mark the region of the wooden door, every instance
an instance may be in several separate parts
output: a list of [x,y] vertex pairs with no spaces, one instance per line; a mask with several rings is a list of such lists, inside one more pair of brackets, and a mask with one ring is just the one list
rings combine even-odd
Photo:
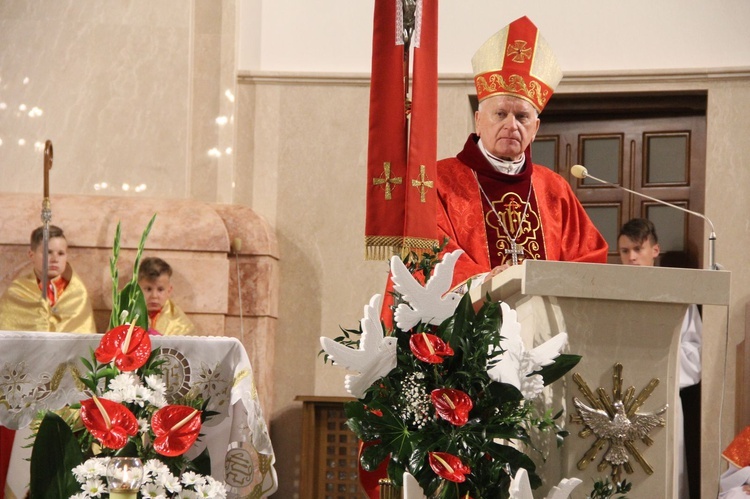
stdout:
[[700,267],[703,260],[703,241],[708,232],[702,219],[587,178],[581,181],[570,174],[570,167],[575,164],[583,164],[591,175],[616,185],[702,213],[704,208],[705,174],[705,115],[706,93],[685,94],[556,95],[541,116],[542,124],[532,148],[533,162],[551,167],[568,180],[590,216],[610,246],[608,263],[620,263],[617,251],[617,235],[622,224],[634,217],[650,218],[656,226],[662,253],[663,265]]

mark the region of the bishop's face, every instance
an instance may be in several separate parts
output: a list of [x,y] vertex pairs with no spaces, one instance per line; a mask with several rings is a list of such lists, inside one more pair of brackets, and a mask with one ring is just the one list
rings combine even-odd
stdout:
[[534,107],[526,100],[512,96],[500,95],[487,98],[481,102],[475,116],[475,129],[487,151],[492,155],[499,158],[510,160],[518,160],[534,139],[540,126],[540,121]]

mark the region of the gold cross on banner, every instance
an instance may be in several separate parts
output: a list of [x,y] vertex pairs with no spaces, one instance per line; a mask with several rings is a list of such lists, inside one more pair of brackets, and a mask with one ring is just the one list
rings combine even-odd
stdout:
[[385,185],[385,200],[392,200],[392,193],[393,185],[402,184],[402,177],[391,178],[391,167],[390,162],[384,162],[384,171],[383,176],[377,178],[373,178],[373,185]]
[[434,188],[434,182],[426,179],[425,172],[426,168],[424,165],[420,165],[420,171],[418,179],[412,179],[412,186],[418,188],[420,192],[420,202],[425,203],[426,201],[426,188]]

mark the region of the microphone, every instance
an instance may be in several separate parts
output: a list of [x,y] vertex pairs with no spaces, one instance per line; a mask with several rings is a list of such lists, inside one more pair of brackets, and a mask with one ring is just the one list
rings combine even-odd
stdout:
[[595,177],[589,174],[587,169],[581,165],[573,165],[570,169],[571,174],[575,177],[581,179],[589,178],[606,185],[612,186],[630,193],[650,200],[679,210],[699,217],[706,221],[710,228],[709,243],[709,268],[712,270],[720,270],[721,266],[715,262],[715,248],[716,236],[713,224],[709,218],[705,215],[665,201],[640,193]]

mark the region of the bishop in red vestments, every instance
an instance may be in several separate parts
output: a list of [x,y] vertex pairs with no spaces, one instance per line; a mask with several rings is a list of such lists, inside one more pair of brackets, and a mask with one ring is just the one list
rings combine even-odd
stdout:
[[[479,107],[475,115],[475,133],[469,137],[462,151],[456,157],[438,161],[436,186],[438,195],[437,218],[439,236],[450,238],[445,251],[463,249],[465,253],[457,261],[454,272],[454,287],[479,274],[493,275],[526,259],[537,259],[605,263],[609,246],[589,218],[567,182],[559,175],[546,167],[532,163],[530,148],[540,126],[539,116],[562,77],[562,73],[549,46],[529,19],[523,16],[497,32],[476,52],[472,60]],[[370,498],[377,498],[377,478],[385,476],[385,461],[376,473],[361,472],[361,479]],[[383,304],[383,320],[387,327],[391,326],[392,315],[388,309],[392,302],[390,281]]]
[[538,259],[605,263],[608,249],[606,242],[589,218],[567,182],[552,170],[531,162],[530,147],[540,126],[539,116],[563,75],[550,48],[533,23],[523,16],[496,33],[477,51],[472,60],[479,106],[475,116],[476,133],[470,136],[463,149],[456,157],[438,162],[438,225],[440,233],[449,238],[448,252],[461,247],[466,253],[458,261],[454,275],[454,285],[480,273],[496,272],[527,259]]

